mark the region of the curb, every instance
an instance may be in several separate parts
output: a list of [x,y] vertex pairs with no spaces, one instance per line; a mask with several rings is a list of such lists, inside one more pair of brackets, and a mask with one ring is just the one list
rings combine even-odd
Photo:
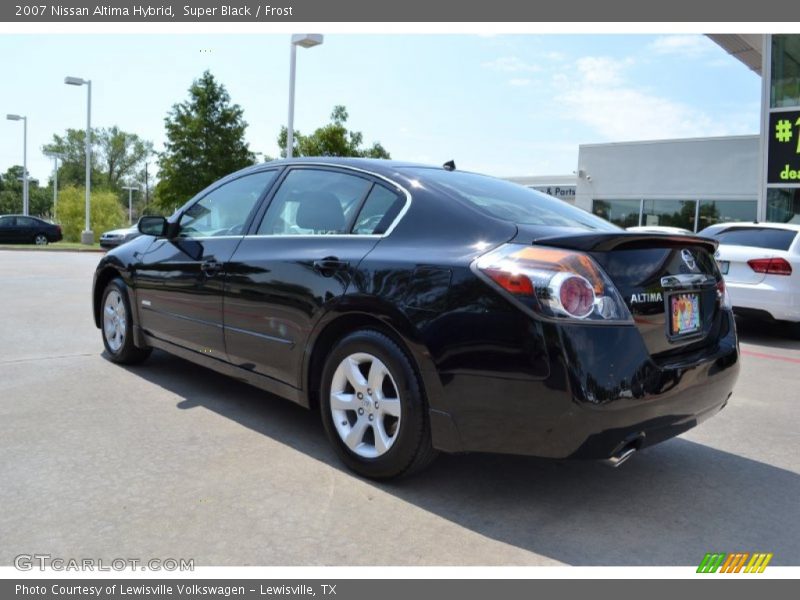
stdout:
[[33,249],[26,247],[14,247],[0,246],[0,251],[16,251],[39,252],[65,252],[88,253],[104,253],[108,251],[101,248],[87,248],[83,249],[75,248],[53,248],[45,247],[37,249]]

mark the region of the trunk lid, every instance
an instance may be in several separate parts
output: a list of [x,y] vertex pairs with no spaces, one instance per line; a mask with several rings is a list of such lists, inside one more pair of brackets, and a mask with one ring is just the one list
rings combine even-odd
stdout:
[[[657,357],[692,351],[715,340],[718,334],[721,320],[717,283],[722,279],[713,256],[718,244],[714,240],[693,236],[604,232],[558,231],[520,227],[515,242],[577,250],[588,253],[603,269],[612,281],[627,305],[651,355]],[[674,328],[679,320],[682,324],[677,333]]]

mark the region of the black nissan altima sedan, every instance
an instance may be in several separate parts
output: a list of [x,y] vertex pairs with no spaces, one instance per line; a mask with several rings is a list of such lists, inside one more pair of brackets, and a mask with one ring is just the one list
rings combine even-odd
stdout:
[[138,225],[143,235],[103,256],[94,277],[93,312],[110,360],[123,364],[138,363],[156,347],[319,411],[332,447],[348,467],[365,477],[386,478],[414,472],[429,463],[438,452],[497,452],[557,458],[590,458],[620,464],[635,451],[680,434],[722,409],[731,395],[739,370],[737,338],[726,287],[713,257],[717,242],[703,237],[631,233],[540,192],[483,175],[392,161],[324,158],[268,162],[234,173],[203,190],[168,219],[144,216]]

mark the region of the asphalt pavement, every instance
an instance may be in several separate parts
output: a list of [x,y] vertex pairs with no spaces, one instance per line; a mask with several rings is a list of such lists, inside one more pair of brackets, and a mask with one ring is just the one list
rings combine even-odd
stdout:
[[706,552],[773,552],[772,565],[800,565],[800,340],[790,338],[783,328],[749,323],[741,324],[742,373],[727,409],[681,437],[639,453],[617,470],[595,462],[559,462],[520,457],[484,455],[441,456],[428,470],[412,478],[380,484],[358,478],[342,468],[327,445],[317,413],[158,351],[142,366],[123,368],[108,361],[91,315],[90,285],[99,254],[0,251],[0,565],[11,565],[18,554],[46,553],[63,558],[191,558],[203,565],[697,565]]

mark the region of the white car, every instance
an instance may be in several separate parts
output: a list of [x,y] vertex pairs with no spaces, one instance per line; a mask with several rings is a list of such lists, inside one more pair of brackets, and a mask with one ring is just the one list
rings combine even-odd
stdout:
[[689,235],[694,236],[695,234],[691,231],[687,229],[677,227],[665,226],[656,226],[652,225],[650,226],[634,226],[626,228],[627,231],[638,233],[670,234],[675,235]]
[[716,257],[735,311],[745,316],[765,317],[771,319],[800,323],[800,225],[781,223],[762,223],[753,222],[716,224],[705,229],[698,235],[717,239],[720,244]]

